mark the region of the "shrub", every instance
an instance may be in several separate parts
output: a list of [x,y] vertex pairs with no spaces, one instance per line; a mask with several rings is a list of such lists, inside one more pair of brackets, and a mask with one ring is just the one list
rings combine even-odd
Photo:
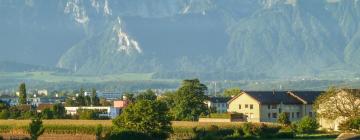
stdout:
[[28,131],[31,137],[31,140],[37,140],[38,137],[43,134],[44,130],[43,126],[42,121],[41,119],[36,117],[37,118],[32,119],[32,121],[29,125]]
[[0,114],[0,119],[8,119],[10,116],[10,112],[6,109],[5,109],[1,111]]
[[283,132],[278,132],[275,137],[278,138],[289,138],[287,139],[294,138],[295,137],[295,133],[291,131],[287,131]]
[[99,140],[100,139],[102,134],[103,128],[101,124],[98,124],[95,129],[95,131],[96,139]]
[[51,109],[47,108],[43,110],[41,114],[41,117],[44,119],[53,119],[54,117],[54,113]]
[[283,125],[287,126],[291,124],[291,123],[288,116],[285,112],[284,112],[280,114],[277,120],[277,122]]
[[271,127],[268,125],[262,124],[258,126],[259,128],[257,129],[261,130],[259,132],[259,136],[263,138],[268,138],[275,137],[281,128],[282,127],[275,126]]
[[294,127],[296,132],[302,134],[308,134],[316,132],[316,131],[319,127],[319,125],[316,119],[314,119],[308,116],[303,117],[300,121],[299,121],[295,123]]
[[260,127],[256,127],[254,124],[250,123],[244,123],[241,128],[242,128],[242,132],[244,133],[244,137],[251,137],[260,136],[260,134],[262,130],[261,131]]
[[93,120],[98,119],[98,115],[99,113],[93,110],[83,109],[79,109],[78,111],[79,115],[79,119],[84,120]]
[[122,130],[124,131],[116,132],[112,133],[108,138],[108,140],[153,140],[153,138],[152,138],[146,134],[144,133],[128,130]]
[[343,122],[339,125],[339,129],[343,131],[355,130],[359,131],[360,129],[360,116],[359,118],[351,119],[349,119]]

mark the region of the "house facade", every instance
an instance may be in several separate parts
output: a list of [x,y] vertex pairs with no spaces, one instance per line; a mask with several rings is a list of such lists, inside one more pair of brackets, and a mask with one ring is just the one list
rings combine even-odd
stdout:
[[250,122],[276,122],[279,115],[284,112],[292,122],[300,119],[305,116],[315,117],[315,114],[312,109],[312,105],[316,98],[316,97],[320,95],[321,91],[288,91],[290,92],[282,91],[245,91],[231,99],[228,103],[229,105],[228,112],[239,113],[243,114],[244,116],[243,120]]
[[69,115],[73,115],[77,114],[79,109],[94,110],[96,110],[104,112],[105,113],[99,114],[99,116],[108,117],[112,119],[116,118],[119,114],[120,113],[119,109],[118,109],[114,107],[108,106],[104,107],[106,106],[92,107],[88,107],[84,106],[86,107],[65,107],[66,113]]
[[205,103],[208,107],[209,108],[213,108],[215,109],[217,113],[223,113],[227,112],[228,106],[227,102],[232,98],[229,97],[209,97],[209,99],[205,101]]

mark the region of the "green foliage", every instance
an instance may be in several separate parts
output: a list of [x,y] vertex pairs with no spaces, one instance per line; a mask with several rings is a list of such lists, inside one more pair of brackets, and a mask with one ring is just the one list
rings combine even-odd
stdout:
[[35,116],[36,112],[31,110],[23,112],[21,112],[21,118],[19,119],[29,119]]
[[103,126],[100,124],[98,124],[95,129],[95,131],[96,139],[99,140],[101,138],[103,130]]
[[184,80],[181,85],[181,86],[177,91],[174,98],[174,107],[170,109],[174,116],[175,120],[189,120],[194,121],[198,120],[199,116],[202,114],[206,114],[208,113],[208,109],[204,102],[207,97],[206,95],[205,97],[205,92],[208,88],[197,79],[193,79],[191,80]]
[[277,123],[279,123],[283,125],[287,126],[291,124],[291,120],[290,122],[289,117],[285,112],[282,112],[277,119]]
[[11,106],[9,109],[10,114],[9,118],[12,119],[16,119],[20,117],[21,117],[21,111],[16,107],[18,106]]
[[135,99],[136,101],[139,100],[156,100],[157,98],[156,94],[150,89],[149,89],[144,92],[139,94]]
[[8,119],[10,117],[10,113],[7,109],[3,109],[0,113],[0,119]]
[[95,88],[92,89],[91,100],[91,105],[95,106],[99,106],[100,104],[100,100],[98,96],[97,97],[97,92]]
[[349,119],[343,122],[339,125],[339,129],[343,131],[353,131],[351,130],[359,131],[360,129],[360,117],[356,118]]
[[239,88],[228,88],[230,89],[225,89],[223,93],[223,96],[229,97],[233,97],[239,95],[241,93],[241,89]]
[[40,118],[36,117],[34,118],[33,118],[31,123],[29,125],[28,131],[31,137],[31,140],[37,140],[38,137],[43,134],[45,129],[44,128],[42,122],[42,120]]
[[76,102],[71,98],[73,97],[70,97],[66,99],[65,104],[67,106],[76,106]]
[[41,113],[42,120],[43,119],[53,119],[54,117],[54,113],[51,109],[48,108],[44,109]]
[[168,112],[169,110],[165,104],[161,102],[157,101],[147,100],[141,100],[129,105],[123,112],[120,116],[113,120],[113,123],[116,128],[134,131],[146,134],[153,137],[159,138],[166,139],[172,131],[171,122]]
[[19,104],[27,104],[26,86],[25,83],[21,83],[18,90],[19,94],[19,102],[18,100]]
[[52,108],[53,113],[54,117],[54,118],[58,119],[62,119],[65,118],[66,114],[66,112],[65,107],[60,103],[56,103],[58,104],[54,104]]
[[108,101],[104,98],[100,98],[100,102],[99,100],[101,106],[110,106],[113,104],[109,101]]
[[10,108],[8,107],[10,106],[6,103],[2,101],[0,101],[0,111],[6,109]]
[[318,128],[320,127],[316,119],[312,118],[308,116],[303,117],[301,120],[300,120],[294,124],[295,130],[297,133],[304,134],[308,134],[315,133]]
[[124,130],[117,132],[113,132],[108,139],[109,140],[152,140],[155,139],[146,134],[141,132],[130,130]]
[[127,99],[128,100],[131,102],[134,102],[135,100],[134,94],[133,94],[129,92],[125,92],[124,95]]
[[85,109],[78,109],[79,119],[84,120],[92,120],[99,119],[99,117],[100,111]]

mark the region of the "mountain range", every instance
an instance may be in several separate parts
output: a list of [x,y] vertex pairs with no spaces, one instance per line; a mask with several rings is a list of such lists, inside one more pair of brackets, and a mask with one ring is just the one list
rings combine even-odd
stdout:
[[255,79],[307,77],[327,77],[334,74],[338,78],[360,75],[360,3],[356,0],[204,0],[82,0],[26,0],[22,1],[2,0],[0,4],[0,61],[23,63],[65,69],[75,74],[88,75],[98,75],[128,73],[154,73],[153,78],[174,78],[197,77],[208,79]]

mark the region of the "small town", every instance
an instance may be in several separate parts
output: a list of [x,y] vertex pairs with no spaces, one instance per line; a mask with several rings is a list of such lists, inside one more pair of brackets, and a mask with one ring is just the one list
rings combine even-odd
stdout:
[[[99,92],[95,89],[87,90],[81,89],[72,96],[49,95],[47,90],[39,90],[34,94],[28,94],[25,83],[20,84],[17,92],[13,95],[2,95],[0,99],[1,110],[0,115],[0,134],[4,135],[4,139],[25,139],[29,133],[33,137],[50,136],[69,132],[88,136],[95,135],[97,139],[115,139],[119,138],[140,139],[205,139],[210,136],[217,139],[232,139],[285,138],[289,139],[300,138],[333,138],[339,136],[342,132],[359,131],[360,89],[337,88],[331,87],[325,91],[244,91],[239,88],[225,89],[223,93],[216,96],[207,96],[207,87],[197,79],[184,80],[177,90],[160,94],[156,93],[150,89],[137,93],[123,93]],[[30,128],[26,129],[27,124],[18,124],[17,119],[22,123],[28,122]],[[120,130],[120,133],[113,133]],[[31,123],[27,120],[32,119]]]

